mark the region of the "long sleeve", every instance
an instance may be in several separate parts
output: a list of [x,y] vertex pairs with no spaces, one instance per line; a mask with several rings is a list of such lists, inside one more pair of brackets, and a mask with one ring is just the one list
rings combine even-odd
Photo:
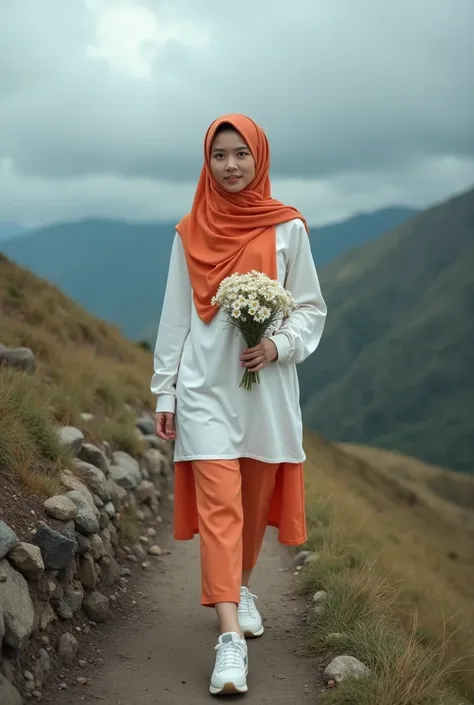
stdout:
[[152,393],[157,396],[156,411],[169,412],[175,412],[176,402],[175,388],[177,376],[184,344],[190,329],[192,294],[188,271],[180,236],[176,234],[172,247],[167,282],[154,353],[154,373],[152,377],[150,388]]
[[271,338],[278,350],[278,357],[275,363],[302,363],[318,346],[325,326],[327,311],[327,307],[322,295],[308,236],[302,222],[296,220],[291,226],[291,230],[289,234],[289,246],[287,272],[285,286],[292,294],[296,303],[296,307],[289,317]]

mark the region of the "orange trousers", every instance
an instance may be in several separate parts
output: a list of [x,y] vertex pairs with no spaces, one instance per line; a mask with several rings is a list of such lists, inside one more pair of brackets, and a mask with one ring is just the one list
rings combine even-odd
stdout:
[[243,570],[250,570],[256,565],[267,525],[278,465],[242,458],[244,459],[192,461],[195,485],[200,539],[202,596],[201,604],[210,608],[219,602],[230,602],[239,603]]

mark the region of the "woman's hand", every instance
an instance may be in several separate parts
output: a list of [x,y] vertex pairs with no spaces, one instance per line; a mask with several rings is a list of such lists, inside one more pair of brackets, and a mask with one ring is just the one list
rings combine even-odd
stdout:
[[166,412],[157,412],[155,415],[155,425],[156,435],[162,439],[168,441],[176,439],[174,413]]
[[245,367],[252,372],[257,372],[264,368],[268,363],[276,360],[279,353],[275,344],[269,337],[264,337],[257,346],[251,348],[247,348],[240,357],[241,366]]

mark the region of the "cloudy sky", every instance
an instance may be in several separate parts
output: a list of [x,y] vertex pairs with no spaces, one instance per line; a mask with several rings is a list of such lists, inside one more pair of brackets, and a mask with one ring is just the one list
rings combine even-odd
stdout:
[[301,208],[313,225],[339,219],[357,211],[397,204],[424,206],[472,186],[474,182],[474,0],[265,0],[240,0],[236,3],[208,0],[0,0],[0,222],[32,226],[54,221],[92,216],[177,220],[190,206],[201,164],[203,135],[212,119],[225,112],[247,112],[265,128],[271,142],[273,195]]

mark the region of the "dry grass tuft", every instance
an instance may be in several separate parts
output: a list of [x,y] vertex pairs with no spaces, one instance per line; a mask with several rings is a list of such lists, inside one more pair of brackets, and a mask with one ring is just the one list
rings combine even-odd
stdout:
[[130,505],[125,507],[121,515],[121,519],[118,530],[123,539],[129,543],[136,543],[140,535],[140,523],[136,514],[136,509]]

